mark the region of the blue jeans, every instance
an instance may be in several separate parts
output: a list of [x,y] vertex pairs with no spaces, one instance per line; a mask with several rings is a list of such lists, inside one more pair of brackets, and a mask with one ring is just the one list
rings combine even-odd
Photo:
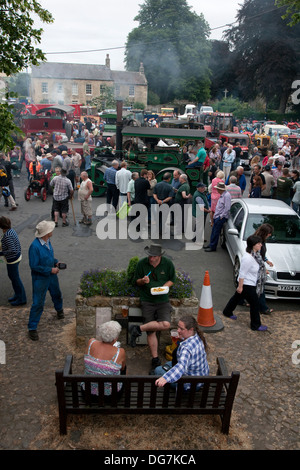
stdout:
[[33,300],[30,312],[28,327],[29,330],[36,330],[42,314],[44,306],[46,296],[48,289],[54,304],[54,307],[57,312],[62,310],[63,304],[62,294],[61,293],[58,280],[58,276],[55,274],[51,274],[50,276],[44,277],[40,277],[32,276],[32,284]]
[[211,234],[210,241],[210,245],[209,243],[210,248],[214,251],[216,251],[219,239],[219,236],[221,232],[223,225],[228,220],[224,218],[220,219],[219,217],[215,218],[214,217],[214,222]]
[[27,299],[26,298],[26,293],[22,282],[19,275],[19,262],[12,264],[7,264],[7,270],[8,276],[11,281],[14,291],[15,295],[15,297],[14,301],[22,303],[26,303]]

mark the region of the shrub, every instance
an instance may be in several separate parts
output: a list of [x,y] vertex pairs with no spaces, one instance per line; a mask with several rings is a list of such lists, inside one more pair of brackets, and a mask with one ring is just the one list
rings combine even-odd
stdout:
[[[131,284],[128,279],[128,270],[116,271],[104,269],[106,270],[92,270],[84,272],[80,280],[80,286],[81,292],[84,297],[90,297],[98,295],[104,296],[121,297],[129,296],[132,297],[139,297],[139,288]],[[192,281],[186,272],[178,271],[176,273],[176,280],[170,291],[170,297],[179,299],[193,297],[193,290]],[[130,268],[133,268],[135,261],[133,261]]]
[[137,256],[130,259],[127,269],[127,280],[129,284],[133,286],[134,284],[134,279],[136,267],[139,260],[139,259]]

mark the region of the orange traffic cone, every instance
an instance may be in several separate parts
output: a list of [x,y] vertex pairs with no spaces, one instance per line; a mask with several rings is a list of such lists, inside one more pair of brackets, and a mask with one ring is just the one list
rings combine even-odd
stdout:
[[202,290],[200,300],[197,320],[198,324],[203,327],[211,327],[215,325],[216,321],[213,314],[213,309],[211,289],[209,273],[207,270],[205,274]]

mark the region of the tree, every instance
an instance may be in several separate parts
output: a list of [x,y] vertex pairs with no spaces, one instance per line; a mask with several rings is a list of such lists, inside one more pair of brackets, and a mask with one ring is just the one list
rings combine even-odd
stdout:
[[280,113],[284,113],[290,96],[292,83],[298,77],[299,69],[299,54],[300,50],[299,37],[300,26],[290,28],[282,18],[280,9],[275,8],[275,0],[246,0],[237,15],[238,25],[231,28],[226,32],[225,36],[233,50],[233,66],[236,72],[236,78],[238,85],[239,97],[246,101],[259,96],[264,97],[267,103],[273,102],[278,109]]
[[299,23],[300,21],[300,0],[276,0],[275,4],[280,8],[286,6],[286,12],[283,16],[283,20],[284,19],[290,18],[289,26],[293,26]]
[[208,66],[210,51],[210,45],[207,39],[209,32],[209,27],[202,14],[199,16],[192,12],[187,4],[186,0],[146,0],[140,7],[139,13],[134,20],[139,22],[139,26],[130,32],[127,39],[125,55],[127,70],[138,70],[141,62],[143,62],[146,77],[148,81],[149,91],[159,96],[161,103],[171,102],[174,97],[198,102],[208,100],[210,83]]
[[237,87],[235,73],[235,69],[232,62],[233,54],[230,50],[228,42],[224,41],[214,40],[212,42],[211,56],[209,64],[209,67],[211,71],[211,99],[222,99],[224,96],[224,91],[227,90],[233,96],[237,96]]
[[114,87],[110,87],[107,85],[103,85],[101,88],[101,95],[92,99],[91,101],[91,105],[96,106],[99,113],[100,112],[109,108],[115,108],[116,106],[116,100],[114,96]]
[[[43,29],[34,27],[34,15],[44,23],[51,23],[53,20],[51,13],[41,7],[41,5],[35,0],[2,0],[0,6],[0,71],[8,76],[15,74],[21,71],[32,64],[37,65],[40,61],[45,60],[45,56],[40,48],[36,47],[36,44],[40,43]],[[0,148],[5,152],[14,147],[14,142],[11,135],[18,132],[19,130],[13,121],[12,110],[7,102],[0,105],[0,117],[1,121],[0,134]]]

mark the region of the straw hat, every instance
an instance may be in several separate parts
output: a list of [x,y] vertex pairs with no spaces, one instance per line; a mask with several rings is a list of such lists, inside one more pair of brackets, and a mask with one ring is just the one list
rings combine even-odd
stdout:
[[36,227],[35,237],[40,238],[41,238],[50,233],[53,232],[53,231],[55,227],[55,222],[49,221],[47,221],[43,220],[45,221],[41,221]]

